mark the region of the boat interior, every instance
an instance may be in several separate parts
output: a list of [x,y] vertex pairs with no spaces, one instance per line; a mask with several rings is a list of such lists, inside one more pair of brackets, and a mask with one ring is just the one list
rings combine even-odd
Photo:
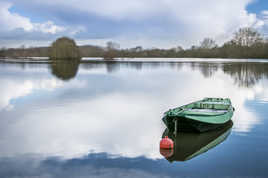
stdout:
[[184,110],[195,112],[206,112],[206,113],[210,112],[217,113],[221,113],[228,112],[229,106],[230,108],[230,104],[229,100],[225,99],[217,98],[209,98],[201,101],[190,104],[185,106]]

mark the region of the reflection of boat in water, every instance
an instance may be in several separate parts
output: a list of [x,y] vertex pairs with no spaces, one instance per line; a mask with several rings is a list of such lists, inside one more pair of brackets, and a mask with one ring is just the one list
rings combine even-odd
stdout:
[[160,153],[169,161],[171,162],[176,161],[186,161],[191,159],[211,149],[221,143],[228,137],[231,132],[231,129],[233,125],[233,123],[231,120],[226,123],[225,127],[213,131],[200,134],[201,133],[178,133],[175,138],[173,132],[169,132],[167,128],[163,134],[163,139],[166,135],[174,141],[174,150],[164,150],[160,149]]
[[205,98],[205,99],[188,104],[177,108],[171,109],[164,113],[163,121],[169,130],[188,132],[196,131],[199,132],[203,132],[221,127],[224,124],[230,120],[233,115],[234,108],[232,106],[230,99],[226,98],[227,99],[219,98]]

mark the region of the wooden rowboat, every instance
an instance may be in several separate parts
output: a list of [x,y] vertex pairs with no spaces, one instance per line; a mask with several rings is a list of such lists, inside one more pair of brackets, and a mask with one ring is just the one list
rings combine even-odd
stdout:
[[227,99],[219,98],[205,98],[205,99],[188,104],[177,108],[171,109],[165,113],[162,119],[165,124],[170,131],[174,131],[176,134],[178,131],[187,132],[203,132],[215,129],[221,127],[231,119],[233,115],[234,109],[231,103],[230,99],[226,98]]

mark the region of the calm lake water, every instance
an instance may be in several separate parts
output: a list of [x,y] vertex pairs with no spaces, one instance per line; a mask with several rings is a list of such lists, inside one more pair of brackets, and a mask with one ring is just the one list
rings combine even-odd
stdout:
[[[108,62],[96,62],[80,64],[40,64],[0,63],[0,178],[49,178],[94,177],[98,178],[125,177],[218,177],[268,177],[268,63],[240,62],[215,62],[211,60],[207,62]],[[205,97],[230,97],[236,110],[232,119],[234,123],[224,130],[203,135],[179,135],[175,142],[182,147],[176,147],[173,153],[164,153],[159,151],[159,143],[166,128],[161,120],[162,114],[168,109],[201,99]],[[186,151],[193,157],[186,160],[177,156]],[[209,151],[199,154],[197,152],[210,144]]]

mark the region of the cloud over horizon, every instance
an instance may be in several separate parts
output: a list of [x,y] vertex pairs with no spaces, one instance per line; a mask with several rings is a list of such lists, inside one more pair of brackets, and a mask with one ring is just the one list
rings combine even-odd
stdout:
[[192,0],[159,0],[157,3],[152,0],[134,0],[130,1],[116,0],[110,1],[106,0],[90,1],[75,0],[69,1],[60,0],[56,1],[49,0],[45,1],[13,0],[9,2],[5,0],[0,0],[0,23],[2,27],[0,31],[0,39],[1,43],[7,46],[17,46],[30,43],[39,44],[44,44],[60,36],[69,36],[76,39],[81,44],[89,43],[91,44],[104,45],[106,41],[112,40],[120,43],[123,48],[141,45],[145,47],[156,47],[167,48],[180,45],[184,47],[190,47],[190,45],[197,45],[199,41],[206,37],[214,38],[220,44],[229,39],[238,28],[245,27],[253,27],[263,31],[267,25],[267,11],[263,10],[260,14],[252,13],[247,10],[248,5],[254,2],[253,0],[235,0],[237,1],[225,0],[218,1],[210,0],[205,0],[201,2]]

